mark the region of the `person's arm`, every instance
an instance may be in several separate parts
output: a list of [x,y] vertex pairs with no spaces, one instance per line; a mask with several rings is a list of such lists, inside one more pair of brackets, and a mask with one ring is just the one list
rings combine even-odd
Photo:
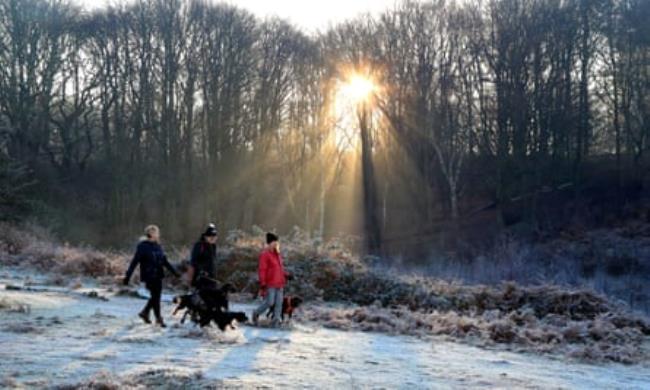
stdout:
[[268,262],[267,253],[265,252],[260,255],[259,260],[258,275],[260,287],[260,289],[264,291],[266,288],[267,278]]
[[293,279],[293,275],[289,272],[287,272],[284,266],[284,261],[282,257],[278,253],[278,255],[280,259],[280,264],[281,268],[286,280],[291,280]]
[[177,278],[181,276],[177,270],[170,264],[166,255],[164,255],[163,262],[164,266],[173,274],[174,274]]
[[189,265],[187,275],[188,273],[188,282],[190,285],[193,283],[196,270],[196,266],[200,252],[200,244],[196,243],[193,247],[190,258],[190,263]]
[[123,282],[126,285],[128,285],[130,279],[135,269],[139,263],[141,259],[142,253],[141,255],[142,249],[141,251],[140,246],[138,246],[136,250],[136,252],[129,266],[124,279]]
[[195,270],[194,266],[190,265],[188,267],[187,273],[187,277],[186,277],[188,285],[191,285],[192,283],[195,271]]

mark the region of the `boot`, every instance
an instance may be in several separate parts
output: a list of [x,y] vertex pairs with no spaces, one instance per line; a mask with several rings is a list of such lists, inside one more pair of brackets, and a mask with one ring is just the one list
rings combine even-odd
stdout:
[[166,328],[167,327],[165,323],[162,318],[157,318],[156,323],[156,324],[162,328]]
[[138,315],[146,324],[151,324],[151,321],[149,317],[149,313],[150,312],[142,310],[144,311],[139,312]]
[[256,311],[253,311],[252,316],[252,321],[255,326],[259,325],[258,324],[258,321],[259,315]]

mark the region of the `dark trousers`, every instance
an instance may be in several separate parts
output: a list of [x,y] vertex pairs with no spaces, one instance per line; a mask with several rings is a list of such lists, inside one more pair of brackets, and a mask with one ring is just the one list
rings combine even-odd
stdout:
[[158,280],[156,281],[150,281],[145,284],[150,293],[150,297],[145,306],[143,311],[147,316],[152,308],[156,319],[161,319],[160,307],[162,288],[162,280]]

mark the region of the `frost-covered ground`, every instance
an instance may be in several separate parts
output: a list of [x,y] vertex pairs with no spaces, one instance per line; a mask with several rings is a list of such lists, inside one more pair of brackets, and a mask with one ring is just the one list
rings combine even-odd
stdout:
[[[84,288],[73,290],[35,284],[34,289],[43,291],[6,290],[6,284],[23,285],[24,275],[6,273],[0,280],[0,300],[6,304],[0,315],[0,387],[46,387],[66,385],[104,385],[119,387],[156,386],[171,387],[228,387],[399,388],[604,388],[645,389],[650,385],[650,368],[643,365],[626,366],[617,364],[590,365],[526,354],[488,350],[433,338],[419,338],[352,331],[348,332],[325,329],[314,323],[294,325],[291,329],[277,330],[244,326],[222,333],[215,329],[201,330],[188,323],[180,327],[177,318],[170,317],[172,306],[168,301],[163,305],[170,328],[162,329],[141,323],[135,315],[145,301],[131,297],[115,296],[104,290],[96,289],[109,300],[87,297]],[[252,305],[235,304],[234,309],[250,312]]]

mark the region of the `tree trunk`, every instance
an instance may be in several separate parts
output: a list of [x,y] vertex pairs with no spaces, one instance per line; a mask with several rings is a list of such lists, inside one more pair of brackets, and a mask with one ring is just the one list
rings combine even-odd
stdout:
[[369,109],[365,103],[361,103],[360,107],[358,107],[358,115],[361,138],[361,151],[363,183],[364,223],[366,246],[367,253],[371,255],[379,255],[381,252],[381,230],[378,219],[377,212],[377,208],[378,204],[377,197],[376,183],[372,158],[371,121]]

